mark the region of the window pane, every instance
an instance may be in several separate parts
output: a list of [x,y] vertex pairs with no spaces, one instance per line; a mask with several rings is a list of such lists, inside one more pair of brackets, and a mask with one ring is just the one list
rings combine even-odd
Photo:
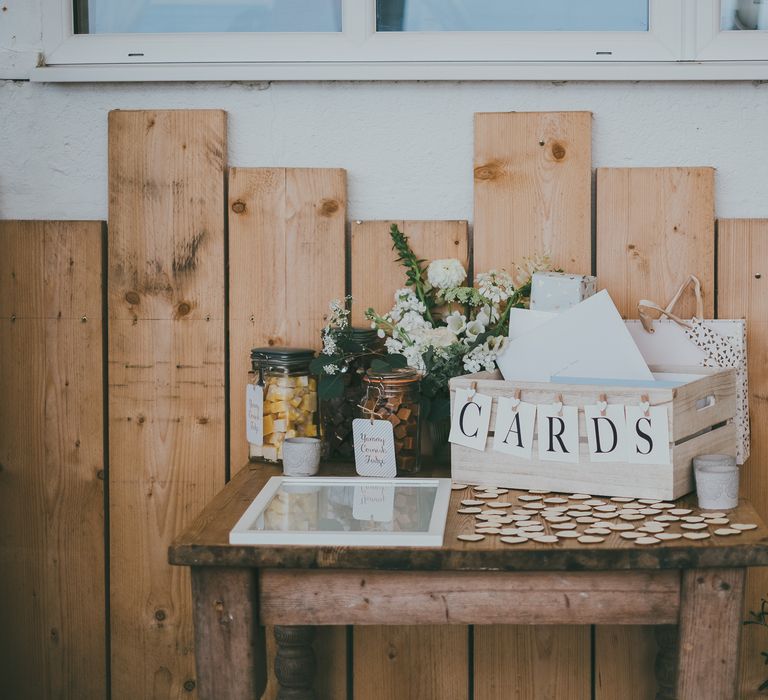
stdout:
[[649,0],[548,0],[544,2],[533,0],[377,0],[377,31],[648,31]]
[[179,33],[202,32],[341,32],[341,0],[73,0],[78,33]]
[[768,0],[721,0],[721,30],[768,30]]

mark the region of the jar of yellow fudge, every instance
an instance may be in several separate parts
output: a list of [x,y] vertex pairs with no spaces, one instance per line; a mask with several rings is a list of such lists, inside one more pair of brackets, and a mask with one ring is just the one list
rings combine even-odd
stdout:
[[358,410],[358,417],[363,418],[389,421],[393,428],[397,474],[411,474],[420,470],[420,384],[421,374],[416,370],[409,368],[399,368],[380,373],[369,368],[363,379],[364,395]]
[[284,439],[294,437],[318,437],[318,422],[317,379],[310,374],[309,365],[314,356],[314,350],[302,348],[264,347],[251,350],[252,370],[250,374],[251,382],[262,385],[263,391],[263,441],[261,445],[249,443],[249,456],[252,461],[260,460],[276,462],[281,460]]

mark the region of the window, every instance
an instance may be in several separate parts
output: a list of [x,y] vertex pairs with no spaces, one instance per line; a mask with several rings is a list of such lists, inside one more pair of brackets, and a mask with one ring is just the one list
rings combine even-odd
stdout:
[[[768,79],[768,0],[489,0],[130,0],[42,0],[45,65],[34,72],[33,80],[376,79],[694,79],[701,77],[724,79]],[[702,61],[718,62],[718,66],[701,66]],[[730,61],[761,62],[736,66]]]

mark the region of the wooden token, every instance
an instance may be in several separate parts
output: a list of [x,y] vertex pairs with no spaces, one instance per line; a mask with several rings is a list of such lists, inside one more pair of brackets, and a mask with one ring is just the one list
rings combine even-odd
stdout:
[[619,533],[622,538],[630,540],[637,539],[643,537],[643,533],[635,531],[626,531]]
[[519,529],[524,532],[529,533],[541,533],[545,530],[543,526],[537,525],[539,526],[534,525],[530,526],[521,526]]
[[504,536],[516,536],[521,535],[523,531],[518,528],[501,528],[500,534]]
[[626,521],[631,521],[644,520],[646,517],[638,513],[638,514],[629,513],[627,514],[619,514],[619,518]]
[[637,499],[639,503],[650,505],[657,504],[655,503],[661,502],[662,499],[657,499],[647,498],[645,499]]
[[719,528],[714,530],[714,534],[720,536],[737,535],[742,533],[739,529],[729,528]]
[[592,496],[588,494],[585,494],[578,493],[574,494],[571,494],[568,498],[572,499],[573,500],[587,500],[592,498]]
[[529,494],[526,494],[518,496],[518,501],[529,502],[536,502],[542,500],[542,496],[538,495]]
[[585,511],[569,510],[565,512],[565,516],[566,515],[573,518],[584,517],[591,515],[591,510]]
[[598,522],[598,519],[595,518],[591,516],[582,516],[576,518],[576,522],[582,524],[590,524]]
[[568,522],[572,519],[568,516],[564,516],[559,515],[555,516],[551,516],[545,517],[545,521],[552,523],[563,523]]
[[590,499],[584,501],[583,504],[589,506],[593,506],[591,507],[606,505],[606,502],[602,500],[598,499]]
[[451,486],[451,490],[456,490],[454,491],[463,490],[469,487],[467,484],[461,484],[453,483]]
[[558,531],[558,537],[563,538],[577,538],[581,536],[581,533],[574,529],[575,530],[564,530]]
[[673,503],[665,502],[661,502],[654,504],[653,507],[659,509],[663,510],[672,509],[676,507]]
[[715,511],[711,511],[703,512],[702,510],[701,514],[705,519],[714,518],[724,518],[728,516],[725,512]]
[[728,518],[708,518],[704,521],[709,525],[729,525],[730,522]]
[[634,499],[630,497],[627,497],[618,496],[614,497],[611,497],[610,500],[611,501],[615,503],[628,503],[633,501]]
[[502,494],[495,492],[486,492],[484,493],[475,493],[475,497],[479,499],[487,500],[496,499]]
[[745,531],[757,529],[757,524],[751,523],[735,523],[729,526],[732,527],[730,528],[741,531]]
[[476,506],[485,505],[484,501],[475,499],[465,499],[461,501],[461,504],[465,506]]
[[658,515],[661,511],[659,509],[653,508],[647,507],[649,508],[644,508],[639,510],[639,513],[648,516]]
[[532,516],[529,514],[525,514],[527,515],[512,515],[507,517],[510,517],[512,521],[517,522],[524,522],[530,520]]
[[577,541],[583,544],[598,544],[604,542],[606,538],[597,536],[585,534],[579,537]]
[[635,544],[640,545],[651,545],[656,544],[662,541],[655,537],[639,537],[634,540]]
[[592,508],[583,504],[578,503],[576,504],[570,504],[567,512],[580,512],[583,514],[590,513],[592,510]]
[[529,541],[529,538],[521,536],[501,536],[498,541],[508,544],[521,544]]
[[493,520],[494,523],[499,524],[505,525],[508,524],[515,522],[510,516],[504,516],[502,517],[495,517]]
[[662,532],[655,535],[656,538],[660,540],[666,541],[680,539],[684,536],[680,533],[676,533]]
[[545,508],[544,504],[540,503],[531,503],[524,506],[524,507],[529,510],[537,511],[545,509]]
[[672,515],[662,514],[654,518],[654,521],[659,522],[676,522],[680,520],[680,517]]
[[509,502],[503,501],[492,501],[485,504],[494,508],[507,508],[512,506],[513,504]]
[[555,496],[557,497],[552,497],[544,498],[542,502],[549,504],[563,504],[568,502],[566,498],[559,497]]
[[497,527],[487,527],[483,528],[476,528],[475,532],[483,534],[499,534],[501,531],[501,529]]
[[651,524],[648,524],[638,528],[638,531],[652,534],[664,532],[664,528],[661,525],[655,526]]
[[618,514],[621,515],[631,514],[634,515],[639,514],[639,509],[633,508],[626,508],[626,507],[618,510]]
[[592,517],[602,520],[609,520],[618,517],[618,512],[613,512],[609,513],[603,512],[594,512]]
[[596,527],[591,527],[593,528],[588,528],[584,530],[584,534],[589,535],[611,535],[611,529]]
[[457,512],[461,514],[477,514],[481,513],[481,509],[477,507],[466,507],[468,508],[463,508],[458,510]]
[[687,516],[683,516],[681,519],[682,521],[692,523],[697,523],[704,522],[705,518],[701,516],[695,515],[691,515]]
[[528,492],[529,494],[540,495],[547,495],[551,493],[551,491],[545,490],[533,489],[529,489]]
[[691,509],[681,508],[674,508],[669,510],[669,513],[673,515],[681,516],[685,515],[689,515],[692,511]]
[[707,528],[707,523],[684,523],[686,522],[680,524],[680,527],[687,530],[702,530]]
[[623,522],[618,522],[616,523],[608,523],[607,526],[612,530],[621,532],[632,531],[636,528],[631,523]]
[[506,488],[498,488],[497,487],[496,492],[501,495],[508,494],[510,490]]
[[469,542],[477,542],[481,541],[485,539],[485,535],[481,534],[462,534],[457,536],[458,540]]
[[519,516],[525,516],[530,517],[532,513],[530,510],[520,509],[516,509],[512,511],[512,513]]
[[531,537],[533,540],[540,543],[545,543],[549,544],[558,542],[559,538],[555,535],[539,535]]
[[556,530],[572,530],[577,527],[577,523],[563,522],[558,523],[551,524],[551,529]]
[[686,538],[692,540],[701,540],[709,538],[710,534],[707,532],[686,532],[681,534]]
[[593,510],[600,512],[614,512],[618,510],[617,505],[607,504],[600,506],[595,506]]
[[481,511],[483,515],[493,515],[504,516],[506,515],[506,511],[499,509],[487,509]]
[[566,512],[565,509],[558,509],[553,508],[549,509],[545,509],[538,512],[544,516],[559,516],[567,513]]

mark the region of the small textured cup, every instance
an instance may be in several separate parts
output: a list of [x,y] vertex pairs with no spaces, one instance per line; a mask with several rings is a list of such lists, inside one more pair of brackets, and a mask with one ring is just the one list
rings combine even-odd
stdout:
[[733,456],[725,455],[701,455],[693,459],[694,471],[699,507],[704,510],[726,510],[738,507],[739,481],[739,469]]
[[321,440],[317,438],[299,437],[295,438],[287,438],[283,444],[283,473],[287,476],[311,476],[318,473],[321,454]]

